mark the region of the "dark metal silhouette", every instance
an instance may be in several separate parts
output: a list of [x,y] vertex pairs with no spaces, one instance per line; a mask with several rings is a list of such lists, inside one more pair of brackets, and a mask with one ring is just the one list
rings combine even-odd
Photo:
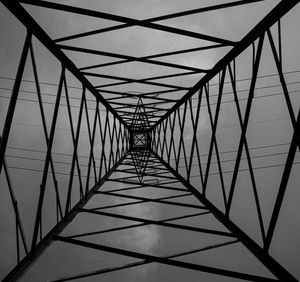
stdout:
[[[164,20],[259,2],[260,0],[230,2],[148,19],[140,20],[52,2],[27,0],[1,0],[2,4],[26,27],[27,31],[0,141],[0,172],[4,173],[14,213],[16,229],[17,264],[2,281],[17,281],[52,243],[57,241],[139,259],[138,262],[77,274],[54,281],[67,281],[130,268],[154,262],[249,281],[298,281],[295,277],[269,254],[270,249],[296,154],[299,149],[300,115],[294,111],[286,77],[282,65],[281,34],[281,18],[297,5],[297,0],[283,0],[242,39],[236,42],[227,39],[180,29],[157,23]],[[247,135],[247,131],[264,51],[265,44],[269,45],[293,130],[276,197],[269,225],[264,222],[253,158]],[[6,159],[8,143],[24,71],[27,61],[31,63],[46,147],[42,175],[32,234],[26,239],[22,217],[14,191]],[[150,225],[162,226],[176,230],[185,230],[223,237],[224,242],[183,252],[158,256],[93,243],[85,241],[80,237],[130,229]],[[68,41],[127,28],[134,26],[140,27],[207,41],[210,45],[139,57],[66,45]],[[119,24],[110,27],[53,39],[46,33],[24,8],[24,4],[75,14],[115,21]],[[272,274],[273,278],[187,262],[180,260],[181,256],[227,246],[242,243]],[[249,172],[262,243],[255,240],[236,224],[231,217],[232,207],[237,188],[237,181],[243,159]],[[44,45],[61,64],[61,69],[50,127],[47,123],[32,38],[36,39]],[[240,132],[238,145],[233,158],[234,165],[231,171],[226,170],[218,137],[220,113],[228,85],[233,96]],[[55,165],[52,148],[57,130],[57,124],[62,106],[62,96],[66,102],[66,114],[70,126],[72,151],[67,189],[64,196],[57,179],[59,172]],[[159,220],[153,220],[105,211],[107,208],[130,206],[149,202],[166,205],[194,209],[195,213]],[[62,232],[79,213],[91,214],[132,221],[136,223],[101,231],[63,236]],[[162,61],[158,58],[224,47],[232,48],[212,69],[203,69]],[[179,72],[139,79],[110,75],[94,71],[109,66],[121,66],[131,61],[165,67]],[[239,56],[250,49],[252,63],[248,66],[252,74],[246,93],[246,107],[242,108],[239,94],[236,62]],[[211,214],[228,230],[223,231],[180,224],[172,221]],[[45,232],[43,212],[46,192],[52,180],[55,197],[56,224]],[[118,59],[112,62],[79,67],[66,56],[65,51],[77,52]],[[208,152],[203,156],[200,147],[201,137],[198,133],[200,116],[205,106],[211,131]],[[77,116],[72,109],[67,72],[72,75],[81,83],[81,93]],[[86,204],[96,195],[106,195],[131,201],[99,208],[87,208]],[[83,123],[86,119],[88,140],[87,162],[84,171],[78,151]],[[145,197],[123,193],[127,190],[144,189],[148,187],[170,192],[170,195],[157,198]],[[219,175],[219,191],[222,202],[221,207],[208,198],[208,184],[213,175]],[[156,87],[162,89],[141,93],[113,90],[114,86],[125,86],[134,83]],[[192,88],[170,83],[169,78],[198,75],[198,81]],[[105,182],[126,184],[126,188],[104,191],[100,189]],[[89,77],[111,79],[115,82],[98,85],[90,83]],[[180,199],[191,195],[198,200],[198,204],[183,203]],[[226,183],[225,176],[229,172],[231,176],[230,184]],[[275,38],[273,27],[277,27],[277,33]],[[171,98],[173,94],[181,94],[176,98]]]

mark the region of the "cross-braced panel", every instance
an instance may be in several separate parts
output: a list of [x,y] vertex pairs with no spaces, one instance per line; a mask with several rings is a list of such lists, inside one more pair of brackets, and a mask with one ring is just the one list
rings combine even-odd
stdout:
[[[85,1],[78,4],[66,4],[59,1],[1,0],[0,21],[1,32],[6,38],[1,57],[5,71],[0,66],[1,98],[9,103],[1,103],[0,180],[1,215],[11,215],[3,224],[4,235],[0,242],[4,272],[0,269],[5,281],[39,281],[43,280],[66,281],[81,279],[88,281],[115,281],[156,280],[223,281],[296,281],[300,276],[297,263],[299,259],[298,193],[299,107],[299,54],[297,0],[278,0],[210,1],[208,6],[192,1],[175,1],[162,7],[148,1],[139,5],[124,1],[117,4],[117,12],[105,1]],[[18,49],[15,39],[22,37],[23,49]],[[5,24],[1,24],[2,14]]]
[[[120,279],[120,274],[124,280],[129,279],[135,281],[159,268],[164,274],[165,279],[175,279],[180,282],[186,277],[191,281],[198,281],[202,279],[208,281],[228,281],[238,279],[242,281],[279,281],[265,269],[260,267],[257,262],[250,259],[251,255],[243,245],[238,236],[233,230],[229,230],[214,218],[214,212],[206,202],[199,201],[199,193],[187,184],[181,181],[176,172],[154,154],[148,151],[147,167],[143,172],[143,178],[141,182],[135,171],[136,165],[132,157],[128,154],[114,167],[113,172],[105,182],[96,191],[88,204],[78,208],[76,217],[61,234],[53,236],[53,242],[46,253],[41,259],[42,263],[49,265],[57,271],[43,270],[43,279],[50,281],[70,281],[80,279],[88,281],[98,281],[102,279],[113,281]],[[36,280],[41,269],[37,263],[25,276],[26,280]],[[52,253],[60,252],[60,259],[53,261]],[[82,265],[82,256],[89,258],[89,263]],[[61,260],[68,261],[68,267],[61,264]]]
[[[39,53],[43,50],[33,37],[29,29],[26,34],[16,77],[11,83],[12,90],[9,104],[3,104],[4,119],[0,147],[0,165],[2,194],[1,199],[4,210],[11,212],[9,219],[5,224],[5,230],[12,233],[1,241],[2,256],[10,263],[5,264],[4,268],[17,266],[6,279],[14,282],[42,252],[48,245],[52,237],[77,213],[77,208],[85,204],[94,192],[100,182],[108,176],[112,168],[123,157],[129,146],[129,138],[128,131],[120,120],[89,91],[89,84],[77,82],[77,86],[70,86],[69,82],[76,83],[76,78],[67,70],[65,65],[56,61],[56,71],[53,83],[40,82],[41,69],[45,70],[38,61]],[[11,230],[11,223],[15,223],[15,230]],[[26,79],[29,75],[32,79]]]
[[[162,14],[159,7],[152,3],[141,11],[141,15],[145,15],[143,19],[127,10],[136,11],[132,3],[121,3],[119,13],[112,13],[105,2],[97,3],[95,10],[93,3],[75,5],[63,4],[59,1],[43,1],[27,0],[17,1],[3,1],[16,15],[26,14],[24,7],[33,14],[19,19],[32,25],[34,20],[45,28],[51,36],[52,41],[56,48],[71,59],[78,72],[94,86],[96,92],[100,92],[107,102],[114,108],[127,124],[131,124],[134,114],[137,99],[143,98],[145,109],[151,127],[179,100],[189,91],[196,82],[206,74],[211,72],[213,67],[225,54],[239,43],[241,31],[237,31],[237,36],[233,31],[238,24],[245,34],[251,27],[251,19],[257,12],[257,8],[265,14],[279,1],[258,0],[236,1],[211,1],[210,5],[204,7],[202,2],[196,5],[192,1],[171,5],[169,14]],[[52,15],[60,24],[57,29],[48,27],[41,19],[41,15]],[[222,23],[219,19],[220,13],[224,13],[229,20],[233,19],[228,30],[224,30]],[[201,17],[211,25],[215,25],[214,29],[204,27]],[[239,16],[243,12],[246,19],[241,24]],[[157,11],[157,16],[147,16],[152,10]],[[67,18],[71,23],[65,23]]]
[[[234,221],[247,233],[244,243],[254,243],[252,251],[258,257],[270,254],[277,254],[283,245],[292,252],[297,240],[293,235],[296,204],[286,194],[290,193],[296,196],[296,186],[291,176],[295,177],[298,169],[299,131],[299,105],[298,71],[285,71],[286,62],[291,54],[283,46],[282,38],[284,26],[280,20],[276,22],[269,15],[247,35],[236,48],[223,59],[223,64],[216,65],[214,71],[203,78],[196,87],[162,118],[153,134],[153,150],[181,175],[183,179],[195,187],[204,198],[210,200],[224,218]],[[286,6],[282,1],[272,12],[277,15],[284,15]],[[293,209],[289,220],[286,212]],[[287,237],[295,238],[287,243]],[[288,281],[293,278],[280,278]],[[293,258],[288,264],[293,265]],[[293,59],[297,53],[293,53]]]

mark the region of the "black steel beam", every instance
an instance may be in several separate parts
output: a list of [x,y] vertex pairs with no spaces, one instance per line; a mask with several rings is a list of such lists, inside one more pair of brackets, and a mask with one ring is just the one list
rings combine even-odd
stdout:
[[47,146],[46,158],[44,163],[44,167],[41,186],[40,187],[40,193],[39,197],[37,210],[36,215],[32,240],[31,251],[35,248],[38,236],[38,233],[42,224],[42,211],[47,182],[48,172],[50,164],[51,154],[54,137],[56,126],[59,109],[61,96],[63,87],[63,83],[65,74],[65,68],[63,67],[61,72],[59,84],[56,97],[55,106],[54,108],[52,121],[50,130],[49,139]]
[[[145,22],[152,22],[170,19],[178,17],[192,15],[197,13],[198,14],[211,11],[237,6],[253,3],[257,2],[266,1],[264,0],[245,0],[241,1],[236,1],[217,5],[209,6],[201,8],[190,10],[172,14],[156,17],[143,20]],[[90,31],[77,34],[60,38],[56,39],[55,42],[59,42],[78,38],[83,38],[81,37],[88,36],[98,34],[115,30],[118,30],[133,26],[130,24],[119,24],[121,25],[117,25],[105,28]]]
[[[158,65],[166,67],[174,68],[179,69],[183,69],[195,72],[195,73],[208,72],[205,70],[196,68],[183,65],[180,65],[166,62],[150,60],[145,57],[136,57],[125,55],[114,53],[103,51],[84,48],[64,45],[56,45],[59,47],[64,50],[67,50],[75,52],[79,52],[88,54],[99,55],[108,57],[117,58],[123,59],[122,63],[125,62],[135,62],[133,61],[140,62],[150,64]],[[88,68],[83,68],[86,69]]]
[[157,159],[185,186],[204,206],[208,208],[217,219],[231,232],[236,235],[236,236],[261,263],[276,277],[282,281],[299,281],[291,274],[262,248],[258,244],[233,222],[220,210],[211,202],[204,196],[193,186],[189,183],[177,172],[168,164],[160,157],[154,152],[152,152]]
[[[244,0],[242,1],[236,1],[217,5],[209,6],[201,8],[190,10],[172,14],[156,17],[143,20],[143,22],[152,22],[164,20],[184,16],[203,13],[203,12],[207,12],[231,7],[243,5],[257,2],[266,1],[264,0]],[[102,33],[117,30],[133,26],[130,24],[119,24],[121,25],[116,25],[109,27],[104,28],[90,31],[72,35],[56,39],[55,42],[59,42],[83,37]]]
[[[186,49],[168,52],[151,55],[142,57],[142,59],[143,59],[147,60],[161,57],[165,57],[174,55],[178,55],[188,53],[194,52],[207,50],[217,48],[224,47],[224,45],[222,44],[211,44],[213,45],[204,46],[193,48]],[[117,61],[93,65],[80,68],[80,70],[83,70],[108,66],[130,62],[132,60],[126,59],[124,57],[124,59]],[[204,71],[202,72],[208,72],[206,71],[202,70]]]
[[271,244],[273,235],[275,230],[281,207],[284,197],[285,193],[288,183],[294,160],[298,144],[299,144],[300,128],[300,110],[299,110],[294,132],[289,150],[286,162],[279,187],[275,204],[272,214],[266,238],[264,245],[264,249],[267,251],[269,248]]
[[[136,262],[127,264],[119,266],[105,268],[103,269],[98,269],[94,271],[87,272],[71,276],[66,277],[56,280],[50,281],[53,282],[69,281],[73,280],[88,277],[95,276],[101,274],[112,272],[120,270],[134,267],[151,263],[151,261],[147,260],[144,260]],[[238,240],[232,240],[222,243],[210,245],[209,245],[205,247],[179,253],[174,254],[172,255],[164,256],[164,258],[169,259],[197,253],[229,245],[233,244],[238,243]]]
[[239,42],[212,68],[210,72],[205,75],[166,113],[153,127],[154,128],[189,99],[193,95],[203,86],[207,83],[219,73],[232,61],[245,50],[267,30],[294,7],[299,3],[299,0],[282,0],[279,4],[254,27],[243,39]]
[[209,6],[204,7],[186,11],[170,14],[149,19],[147,21],[151,22],[158,21],[167,20],[173,18],[174,18],[196,14],[213,11],[228,8],[244,5],[252,3],[261,2],[266,0],[241,0],[239,1],[235,1]]
[[211,234],[221,236],[238,238],[237,237],[236,235],[229,232],[220,231],[216,230],[209,229],[183,225],[171,223],[166,222],[158,220],[153,220],[142,218],[135,217],[112,213],[87,209],[78,209],[82,212],[90,213],[94,214],[99,215],[110,217],[127,220],[132,221],[140,222],[141,223],[150,224],[167,227],[177,229],[186,230],[203,233],[207,234]]
[[[165,200],[169,198],[169,197],[164,198],[154,199],[142,197],[126,195],[120,194],[122,193],[108,192],[97,192],[97,194],[103,194],[120,198],[124,198],[138,200],[137,202],[133,202],[125,203],[125,205],[136,203],[151,202],[162,204],[172,205],[185,207],[199,209],[205,209],[204,207],[199,205],[189,204],[172,201],[169,201]],[[171,198],[175,198],[179,197],[180,196],[172,196]],[[189,194],[184,194],[184,196],[187,196],[191,194]],[[183,195],[180,195],[181,198]]]
[[20,1],[24,3],[37,6],[73,13],[92,17],[101,18],[114,21],[125,23],[130,25],[134,25],[152,29],[180,35],[209,41],[222,44],[231,46],[235,45],[235,42],[223,38],[219,38],[212,36],[208,35],[180,29],[172,27],[145,21],[130,18],[111,14],[98,11],[92,10],[61,4],[45,1],[25,0]]
[[31,32],[27,31],[27,32],[24,44],[22,51],[20,60],[12,92],[7,112],[6,117],[4,124],[3,129],[0,145],[0,173],[1,175],[2,166],[4,162],[5,153],[8,141],[10,131],[14,114],[15,109],[18,97],[19,91],[26,62],[27,56],[29,52],[30,45],[32,36]]
[[116,254],[123,255],[135,258],[174,266],[203,272],[235,278],[250,281],[262,281],[260,282],[269,281],[279,281],[274,279],[270,278],[233,271],[218,268],[197,264],[190,263],[178,260],[174,260],[162,257],[155,256],[122,249],[107,246],[93,243],[65,237],[59,236],[55,236],[55,240],[62,242],[73,244],[79,246]]
[[103,184],[110,176],[113,172],[115,168],[117,168],[126,157],[126,153],[116,164],[111,170],[106,173],[100,181],[89,190],[85,197],[81,199],[59,223],[54,226],[40,242],[36,245],[34,249],[25,256],[7,275],[2,281],[5,282],[18,281],[24,274],[36,261],[42,254],[52,243],[54,239],[54,235],[61,233],[66,227],[75,217],[78,214],[79,210],[85,206],[95,193],[97,191],[98,191]]
[[127,125],[113,108],[94,87],[84,76],[78,69],[75,65],[60,49],[40,26],[20,4],[17,0],[2,0],[3,5],[30,31],[64,66],[70,72],[81,82],[83,86],[87,88],[96,98],[98,100],[126,127]]
[[[108,75],[96,73],[84,72],[82,74],[86,76],[91,76],[96,77],[109,79],[116,80],[125,81],[121,84],[135,83],[149,84],[150,85],[165,87],[170,88],[174,88],[177,90],[186,90],[190,89],[188,87],[184,87],[167,84],[155,82],[148,81],[148,79],[147,78],[143,79],[135,79],[117,76]],[[119,86],[121,83],[118,83]]]

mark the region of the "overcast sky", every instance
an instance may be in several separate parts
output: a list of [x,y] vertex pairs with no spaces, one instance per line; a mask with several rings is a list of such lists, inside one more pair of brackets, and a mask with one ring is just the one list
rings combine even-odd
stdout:
[[[46,148],[37,100],[31,63],[28,57],[21,87],[20,98],[16,109],[6,155],[26,234],[30,243],[42,174],[43,162],[35,159],[44,160]],[[280,87],[273,87],[279,83],[278,75],[258,80],[258,87],[266,87],[256,91],[247,137],[251,148],[261,148],[250,152],[252,156],[282,154],[253,160],[256,167],[284,164],[292,132],[292,128],[285,102]],[[87,241],[144,253],[165,256],[227,241],[224,237],[162,227],[154,225],[149,225],[122,231],[80,238]],[[64,42],[62,44],[139,57],[203,46],[212,44],[201,40],[135,26],[129,28]],[[161,24],[236,41],[241,40],[279,1],[268,0],[258,3],[158,22]],[[138,261],[134,259],[55,242],[24,277],[23,281],[47,281],[74,274]],[[300,242],[299,209],[298,201],[300,196],[298,171],[299,165],[295,163],[270,253],[299,279]],[[99,1],[95,0],[81,1],[70,0],[66,1],[52,1],[138,19],[145,19],[226,2],[214,0],[165,0]],[[0,129],[2,130],[25,35],[25,28],[0,4]],[[164,281],[240,281],[232,279],[153,263],[104,275],[86,278],[78,281],[141,281],[145,282]],[[119,23],[24,5],[26,9],[53,39],[115,25]],[[184,256],[180,260],[269,277],[273,277],[251,254],[241,243],[232,245],[205,252]],[[282,20],[283,48],[283,67],[288,82],[295,114],[297,114],[300,104],[299,92],[300,74],[299,5]],[[6,181],[2,172],[0,179],[0,280],[16,263],[14,219]],[[51,117],[60,74],[60,64],[47,49],[34,38],[33,42],[43,97],[48,130],[51,124]],[[232,219],[256,241],[261,244],[257,218],[255,213],[248,171],[239,174],[237,186],[239,190],[233,201]],[[70,126],[65,105],[60,110],[53,148],[56,171],[62,173],[57,176],[63,199],[67,189],[70,166],[59,162],[71,163],[72,145]],[[266,227],[269,222],[283,168],[283,166],[255,170]],[[158,220],[193,213],[195,209],[150,203],[145,203],[119,208],[112,208],[107,211],[126,215]],[[236,110],[233,102],[224,102],[221,107],[218,136],[219,148],[221,152],[236,150],[240,134]],[[175,69],[136,62],[91,69],[91,72],[137,79],[181,72]],[[165,57],[157,60],[208,70],[229,51],[230,46],[205,51]],[[133,223],[107,217],[81,213],[62,234],[67,235],[102,230]],[[207,154],[211,135],[207,106],[204,100],[200,115],[197,136],[202,155]],[[66,55],[79,67],[111,62],[117,59],[66,51]],[[44,212],[45,231],[54,225],[55,219],[53,184],[49,174]],[[67,71],[67,79],[70,91],[73,119],[76,127],[81,92],[80,83]],[[182,224],[225,231],[224,227],[209,214],[175,222]],[[89,153],[87,124],[84,116],[78,151],[83,173],[86,173],[87,157]],[[141,93],[164,90],[158,86],[132,83],[104,89],[129,93]],[[148,187],[147,189],[131,190],[122,193],[143,197],[155,198],[185,193]],[[237,79],[245,79],[251,77],[251,48],[237,59]],[[276,74],[276,69],[266,40],[259,76]],[[156,81],[190,88],[201,78],[202,73]],[[101,207],[122,203],[128,200],[106,195],[97,195],[89,202],[88,207]],[[221,209],[218,175],[212,175],[208,185],[208,197]],[[247,97],[247,93],[241,90],[249,88],[249,79],[238,84],[243,112],[246,104],[242,99]],[[234,162],[226,162],[237,154],[222,154],[223,167],[225,171],[233,170]],[[115,80],[89,77],[90,82],[95,86],[115,82]],[[125,188],[126,185],[108,182],[103,187],[103,191]],[[175,99],[182,97],[187,91],[180,91],[173,93],[166,93],[160,97]],[[88,92],[90,119],[92,123],[95,105],[93,96]],[[196,176],[191,180],[195,187],[199,186],[199,172],[196,166],[191,173]],[[186,125],[184,137],[187,145],[191,142],[191,126]],[[178,202],[197,204],[197,200],[191,196],[177,199]],[[99,135],[94,142],[99,143],[94,151],[98,159],[101,151]],[[226,173],[225,184],[229,190],[232,175]],[[100,104],[101,117],[104,121],[105,108]],[[174,132],[175,141],[179,140],[179,127]],[[229,93],[224,100],[233,100],[233,95]],[[78,189],[79,183],[75,176],[74,189]],[[212,165],[211,172],[217,172],[217,165]],[[230,86],[226,85],[224,92],[231,92]],[[247,169],[246,162],[242,162],[241,169]],[[170,130],[164,132],[170,141]],[[106,154],[111,149],[107,140]],[[122,177],[121,173],[115,173],[112,177]],[[275,147],[262,148],[272,143]],[[112,95],[102,93],[106,99]],[[181,174],[185,175],[185,169],[180,169]],[[66,101],[63,92],[62,105]],[[192,103],[197,104],[197,95]],[[179,183],[176,188],[184,188]]]

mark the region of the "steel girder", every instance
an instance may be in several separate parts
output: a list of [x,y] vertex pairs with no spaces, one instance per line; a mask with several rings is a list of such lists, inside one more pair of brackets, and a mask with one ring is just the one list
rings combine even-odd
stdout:
[[[17,281],[50,245],[56,241],[135,258],[141,261],[62,278],[54,281],[65,281],[112,272],[154,262],[249,281],[298,281],[269,254],[291,172],[294,166],[296,153],[299,148],[300,117],[295,115],[288,85],[282,66],[280,19],[299,2],[297,1],[282,1],[239,42],[164,26],[155,22],[171,18],[242,5],[261,1],[237,1],[144,20],[138,20],[45,1],[1,1],[28,29],[4,124],[0,147],[0,174],[2,165],[14,211],[16,227],[17,265],[3,281]],[[289,141],[282,173],[268,229],[264,222],[254,170],[253,158],[247,135],[250,117],[259,77],[259,69],[266,41],[269,42],[292,127],[292,135]],[[28,245],[18,204],[14,191],[6,158],[8,143],[27,58],[30,57],[46,146],[42,175],[31,245]],[[77,239],[90,234],[78,234],[63,237],[62,232],[80,212],[139,222],[132,225],[93,233],[98,234],[130,228],[151,225],[222,236],[231,240],[197,249],[166,256],[157,256],[89,242]],[[126,27],[137,26],[212,41],[214,45],[141,57],[128,56],[107,52],[65,45],[57,43]],[[19,3],[28,4],[67,12],[118,21],[123,24],[112,27],[52,40]],[[273,274],[274,278],[174,260],[178,257],[230,245],[241,242]],[[229,190],[226,186],[224,165],[217,135],[225,88],[229,80],[241,132],[239,137]],[[232,206],[243,159],[247,163],[251,181],[262,240],[262,247],[231,219]],[[32,37],[36,38],[62,63],[49,133],[47,127],[47,121],[32,41]],[[72,151],[66,194],[63,200],[57,176],[61,173],[57,169],[53,151],[63,93],[66,100],[67,115],[70,126]],[[201,209],[200,213],[161,220],[152,220],[101,211],[106,208],[136,205],[150,202],[179,207]],[[94,68],[122,64],[134,61],[188,71],[188,72],[138,79],[87,72]],[[207,70],[154,60],[160,57],[216,48],[234,46],[212,69]],[[247,90],[246,105],[244,112],[240,104],[236,64],[237,58],[249,48],[253,47],[250,84]],[[99,191],[106,181],[130,185],[121,191],[140,189],[147,187],[185,193],[156,198],[123,194],[116,191]],[[169,221],[212,213],[229,232],[220,231],[177,224]],[[104,56],[121,59],[110,63],[79,68],[66,56],[63,50]],[[43,209],[49,182],[48,173],[52,177],[55,200],[56,224],[46,233],[43,229]],[[203,157],[198,134],[200,116],[206,106],[211,132],[205,170],[203,166]],[[130,150],[129,143],[131,132],[140,130],[153,132],[152,150]],[[75,122],[67,82],[67,70],[82,84],[77,123]],[[135,83],[169,88],[165,90],[136,94],[103,89],[108,86],[125,85]],[[91,198],[98,195],[105,195],[133,200],[130,202],[107,207],[90,209],[85,207]],[[78,151],[84,114],[86,122],[89,149],[85,173],[82,177],[82,165]],[[154,81],[159,79],[200,74],[204,76],[191,88]],[[220,193],[224,204],[222,210],[209,200],[209,181],[216,174],[220,179]],[[121,82],[93,86],[87,78],[91,76],[113,79]],[[195,196],[202,205],[177,202],[172,200],[191,195]],[[159,97],[161,94],[174,92],[187,91],[179,100]],[[199,182],[196,187],[192,179],[195,165],[199,171]],[[271,27],[277,22],[278,26],[277,47]],[[125,98],[138,99],[138,103],[121,102]],[[113,98],[104,98],[100,93],[114,94]],[[190,142],[185,135],[189,127],[192,138]],[[77,176],[79,184],[74,192],[74,180]],[[114,173],[122,173],[125,177],[113,178]],[[214,90],[217,100],[215,104],[211,102]],[[217,76],[219,81],[215,86],[211,82]],[[100,114],[100,106],[104,106],[105,115]],[[218,172],[211,172],[211,167],[215,164]],[[195,96],[198,100],[197,106],[192,107]],[[158,106],[165,104],[169,105],[163,109]],[[97,155],[94,148],[100,145]],[[182,188],[174,187],[179,182]],[[179,130],[179,138],[174,137]],[[88,98],[91,93],[92,102]],[[247,158],[242,158],[244,152]],[[75,197],[77,202],[71,201]]]

